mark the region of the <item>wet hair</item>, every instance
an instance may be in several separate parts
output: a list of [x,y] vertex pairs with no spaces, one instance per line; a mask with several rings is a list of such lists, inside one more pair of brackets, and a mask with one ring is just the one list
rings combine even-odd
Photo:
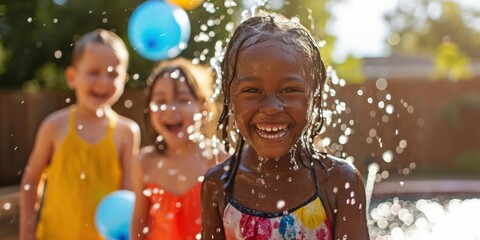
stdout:
[[192,62],[184,58],[179,57],[175,59],[161,62],[153,69],[151,74],[147,80],[148,91],[146,101],[145,112],[144,110],[145,117],[144,118],[146,127],[154,131],[148,131],[150,141],[157,146],[156,148],[158,152],[165,153],[168,147],[164,141],[158,141],[157,137],[159,133],[154,130],[150,121],[150,104],[152,100],[152,96],[154,85],[161,79],[168,78],[180,81],[185,81],[191,94],[197,102],[204,105],[208,111],[206,116],[202,113],[202,125],[200,130],[205,137],[208,138],[212,137],[215,131],[215,123],[212,119],[217,119],[218,113],[218,108],[210,98],[213,92],[213,71],[206,66],[193,64]]
[[104,44],[112,49],[121,61],[126,66],[128,66],[129,58],[129,54],[124,42],[116,33],[103,29],[97,29],[87,33],[80,37],[80,38],[75,44],[73,51],[71,60],[73,65],[77,64],[81,58],[88,44],[93,43]]
[[[318,45],[308,29],[297,21],[290,19],[278,14],[270,13],[263,11],[241,23],[236,29],[231,38],[226,49],[222,65],[222,90],[224,95],[224,101],[223,110],[218,123],[222,133],[222,137],[227,151],[229,150],[228,134],[229,128],[229,111],[231,95],[231,86],[234,81],[238,57],[241,51],[258,44],[268,41],[276,41],[282,44],[288,45],[297,51],[304,64],[304,71],[307,79],[308,99],[310,99],[309,105],[309,109],[312,113],[306,115],[309,116],[307,128],[301,138],[302,143],[311,157],[318,158],[319,154],[313,143],[314,139],[320,132],[323,126],[322,107],[321,109],[323,87],[326,80],[326,70],[320,54]],[[240,135],[231,160],[229,170],[221,177],[226,181],[225,188],[231,187],[231,183],[239,164],[240,155],[245,143],[244,137]]]

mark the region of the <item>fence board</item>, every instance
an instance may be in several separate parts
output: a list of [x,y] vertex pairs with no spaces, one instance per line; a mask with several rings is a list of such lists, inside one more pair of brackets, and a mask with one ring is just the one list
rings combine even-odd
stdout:
[[[477,125],[480,120],[480,111],[470,108],[457,109],[459,113],[458,123],[454,126],[441,112],[446,104],[467,94],[475,94],[480,96],[480,79],[453,83],[449,82],[405,81],[389,81],[387,89],[383,91],[377,89],[373,80],[361,85],[349,85],[336,89],[335,97],[345,102],[348,110],[341,115],[342,123],[327,133],[335,142],[342,133],[339,126],[345,124],[354,130],[347,143],[342,145],[334,145],[333,150],[339,154],[343,152],[354,157],[356,166],[365,173],[367,163],[373,160],[380,163],[381,169],[396,174],[410,171],[411,162],[417,165],[413,172],[443,171],[461,174],[469,171],[459,166],[457,160],[460,155],[473,150],[480,150],[480,130]],[[43,119],[50,113],[68,105],[65,99],[74,97],[69,93],[54,91],[46,91],[33,94],[26,94],[19,91],[0,92],[0,186],[18,184],[32,147],[37,129]],[[143,111],[145,104],[144,90],[134,89],[127,89],[113,108],[120,114],[133,119],[143,127]],[[395,109],[393,114],[388,114],[377,105],[381,99],[386,105],[391,104]],[[388,150],[393,152],[393,160],[389,163],[382,160],[382,154]],[[400,140],[406,140],[407,146],[402,153],[396,153]],[[371,137],[372,143],[367,142],[372,128],[377,132],[376,137]],[[472,171],[472,173],[480,177],[480,170]],[[386,93],[391,94],[391,100],[386,99]],[[142,144],[145,144],[145,134],[142,134]],[[409,107],[414,108],[413,113],[408,112]],[[354,126],[349,125],[350,120],[354,120]],[[480,169],[480,159],[477,159],[478,168]],[[363,96],[357,95],[361,88]],[[368,98],[372,98],[372,104],[368,103]],[[388,116],[388,121],[384,121],[384,116]],[[381,147],[377,137],[381,137]]]

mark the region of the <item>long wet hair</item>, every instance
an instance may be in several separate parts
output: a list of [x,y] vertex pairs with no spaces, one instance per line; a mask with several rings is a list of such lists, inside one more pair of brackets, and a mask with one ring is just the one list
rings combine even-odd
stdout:
[[[304,63],[304,68],[307,78],[308,99],[310,99],[309,106],[308,122],[306,129],[301,137],[302,145],[304,145],[307,152],[313,158],[318,159],[320,152],[316,149],[313,143],[315,136],[319,135],[323,126],[322,101],[322,95],[323,89],[326,79],[326,69],[321,57],[318,45],[308,29],[297,21],[289,19],[281,15],[265,12],[260,13],[246,20],[239,25],[233,34],[227,46],[222,64],[222,89],[224,96],[224,100],[223,109],[219,119],[218,125],[222,133],[221,135],[227,152],[230,146],[228,139],[230,116],[229,110],[231,102],[231,85],[235,78],[238,56],[240,52],[257,44],[272,40],[277,41],[292,47],[298,52]],[[239,136],[238,141],[235,145],[235,150],[230,162],[229,170],[224,174],[222,178],[225,182],[225,189],[230,187],[239,165],[242,150],[245,144],[245,140],[239,132]]]
[[151,74],[147,80],[148,91],[146,100],[146,104],[144,112],[144,119],[147,131],[148,138],[150,139],[150,143],[156,145],[156,150],[162,154],[166,152],[168,148],[166,142],[158,138],[159,133],[155,131],[150,120],[152,95],[154,86],[160,79],[167,78],[173,79],[179,81],[185,81],[193,97],[199,104],[203,104],[207,112],[202,113],[202,122],[200,132],[207,138],[211,138],[215,131],[215,122],[211,120],[217,119],[218,113],[218,108],[210,98],[213,92],[213,71],[206,66],[194,64],[189,60],[180,57],[175,59],[161,62],[153,69]]

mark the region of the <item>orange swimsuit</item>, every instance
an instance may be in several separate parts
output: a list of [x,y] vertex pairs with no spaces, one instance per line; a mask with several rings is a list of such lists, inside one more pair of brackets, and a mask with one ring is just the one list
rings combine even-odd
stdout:
[[192,240],[199,239],[195,236],[200,236],[201,230],[201,216],[200,203],[201,183],[199,182],[187,192],[180,196],[174,195],[156,184],[147,184],[147,188],[146,190],[150,205],[149,212],[149,231],[147,235],[148,240],[160,239],[179,240]]

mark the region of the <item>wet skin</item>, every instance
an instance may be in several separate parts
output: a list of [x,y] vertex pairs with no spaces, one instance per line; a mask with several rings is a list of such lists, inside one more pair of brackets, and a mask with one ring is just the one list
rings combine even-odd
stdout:
[[89,43],[86,47],[82,57],[79,62],[67,69],[67,82],[70,88],[76,89],[76,99],[81,99],[80,103],[85,105],[85,108],[93,112],[100,108],[111,105],[117,101],[123,92],[125,83],[127,79],[126,66],[110,47],[103,44],[93,43]]
[[307,95],[306,79],[303,68],[303,61],[295,50],[288,46],[276,41],[268,41],[248,48],[239,54],[235,77],[232,87],[232,100],[236,123],[241,133],[260,156],[267,158],[283,157],[299,139],[307,123],[308,100]]
[[[250,145],[244,152],[236,179],[234,183],[234,198],[249,208],[269,212],[279,212],[297,207],[314,195],[315,191],[313,174],[311,169],[305,167],[300,161],[299,151],[290,152],[291,148],[297,143],[307,124],[308,100],[309,91],[306,77],[303,68],[304,64],[298,52],[291,47],[276,41],[267,41],[246,49],[239,54],[235,77],[232,87],[232,100],[236,124],[242,134]],[[277,208],[278,200],[285,200],[285,208]],[[292,152],[299,170],[292,170],[295,165],[291,161]],[[259,156],[268,159],[260,165]]]
[[194,114],[201,112],[200,104],[198,102],[191,93],[191,92],[186,83],[179,80],[168,78],[162,78],[156,81],[153,87],[152,98],[150,105],[150,120],[156,132],[162,135],[168,146],[175,148],[184,145],[189,142],[187,129],[195,124],[193,118]]
[[[361,177],[356,169],[345,161],[327,156],[314,160],[298,142],[304,132],[311,112],[309,108],[313,89],[309,88],[313,82],[305,73],[303,66],[307,65],[298,51],[289,46],[272,39],[249,47],[240,52],[237,59],[235,75],[230,92],[234,119],[247,144],[241,155],[239,166],[235,175],[231,192],[233,198],[240,204],[249,209],[264,212],[281,212],[301,206],[316,193],[315,184],[317,184],[330,224],[334,227],[332,235],[333,239],[368,239],[365,208],[365,193]],[[216,166],[206,175],[202,191],[202,207],[203,235],[204,239],[225,239],[223,224],[223,215],[225,208],[225,182],[222,177],[231,165],[230,161]],[[314,172],[318,175],[315,183]],[[355,201],[346,201],[354,197]],[[295,146],[297,150],[290,151]]]

